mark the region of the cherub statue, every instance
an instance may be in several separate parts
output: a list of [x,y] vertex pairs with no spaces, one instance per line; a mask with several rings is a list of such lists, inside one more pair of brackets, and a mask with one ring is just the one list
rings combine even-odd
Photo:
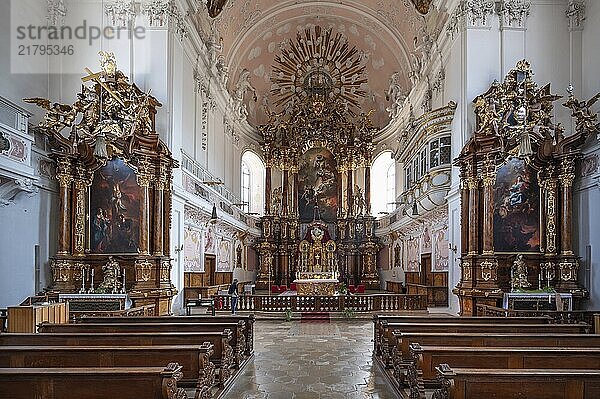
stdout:
[[513,291],[519,289],[528,288],[532,286],[528,281],[528,274],[526,262],[523,259],[523,254],[518,254],[511,268],[511,287]]
[[405,93],[400,85],[400,76],[399,72],[396,72],[390,77],[388,89],[386,93],[386,100],[391,102],[391,106],[386,109],[390,116],[390,118],[394,118],[399,114],[401,110],[406,97]]

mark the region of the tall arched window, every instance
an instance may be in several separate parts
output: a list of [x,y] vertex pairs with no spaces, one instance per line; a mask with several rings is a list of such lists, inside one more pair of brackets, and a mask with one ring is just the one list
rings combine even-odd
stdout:
[[264,164],[258,155],[250,151],[246,151],[242,156],[241,165],[241,199],[244,204],[243,209],[246,212],[251,213],[262,214],[264,210],[264,190],[265,168]]
[[371,204],[372,214],[376,216],[381,213],[394,211],[395,207],[394,203],[396,194],[395,177],[395,162],[390,151],[386,151],[378,155],[374,161],[371,168]]

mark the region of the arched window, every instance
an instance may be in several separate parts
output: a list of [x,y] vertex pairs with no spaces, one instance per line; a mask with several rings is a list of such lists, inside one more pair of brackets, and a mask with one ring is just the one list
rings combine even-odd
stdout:
[[251,213],[262,214],[264,210],[264,190],[265,168],[264,164],[260,158],[254,153],[250,151],[246,151],[242,156],[241,165],[241,199],[244,204],[243,209],[246,212]]
[[376,216],[381,213],[394,211],[395,207],[394,203],[396,194],[395,177],[395,162],[390,151],[386,151],[377,156],[372,165],[371,170],[371,204],[372,214]]

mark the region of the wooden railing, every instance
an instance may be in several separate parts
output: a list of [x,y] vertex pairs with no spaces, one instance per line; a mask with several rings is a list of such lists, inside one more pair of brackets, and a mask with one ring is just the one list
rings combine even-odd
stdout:
[[[576,310],[572,311],[534,310],[509,310],[497,307],[480,304],[476,305],[477,316],[511,317],[538,317],[545,316],[551,319],[551,323],[562,324],[574,324],[583,322],[591,325],[595,324],[594,319],[600,318],[600,311],[594,311]],[[600,331],[596,331],[596,333],[600,333]]]
[[[427,309],[426,295],[386,294],[375,294],[369,295],[325,296],[285,296],[251,295],[239,296],[237,310],[242,311],[284,312],[289,309],[294,312],[342,312],[347,309],[356,312],[391,311],[418,310]],[[227,296],[215,296],[215,303],[218,310],[231,310],[231,298]]]
[[448,307],[448,287],[444,286],[434,286],[417,284],[411,283],[407,283],[407,293],[410,294],[422,295],[426,295],[427,299],[427,306],[434,307]]
[[146,305],[123,310],[115,311],[100,311],[78,312],[70,312],[70,318],[73,322],[83,317],[123,317],[156,316],[156,308],[155,304],[149,304],[151,305]]

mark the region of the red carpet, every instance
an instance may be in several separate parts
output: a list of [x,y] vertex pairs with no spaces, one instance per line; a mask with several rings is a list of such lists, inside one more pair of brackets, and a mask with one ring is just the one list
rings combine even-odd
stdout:
[[330,321],[330,317],[328,312],[305,312],[301,313],[301,322],[304,323],[329,323]]

